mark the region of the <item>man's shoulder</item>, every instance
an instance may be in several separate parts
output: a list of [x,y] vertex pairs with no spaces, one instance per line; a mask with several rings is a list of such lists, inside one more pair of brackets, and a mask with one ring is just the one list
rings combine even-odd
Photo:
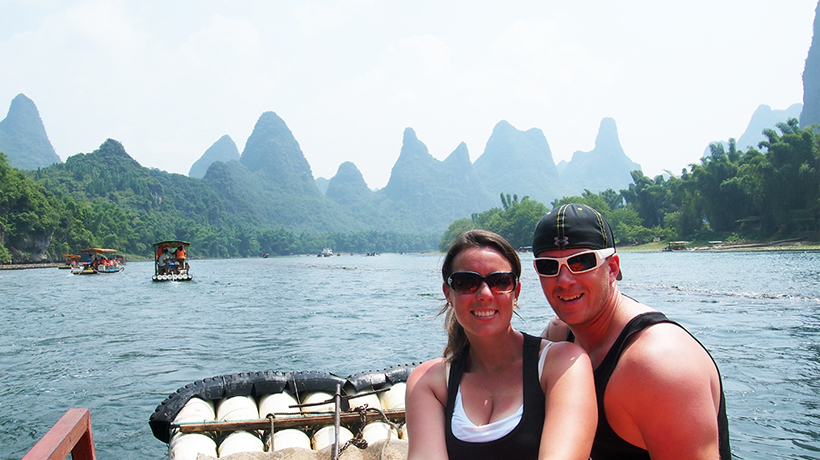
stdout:
[[614,431],[623,439],[657,454],[665,451],[693,459],[697,449],[712,445],[717,453],[717,425],[720,384],[717,368],[706,350],[682,326],[666,321],[650,325],[632,335],[607,384],[604,403],[607,418]]
[[659,322],[643,329],[631,336],[613,374],[613,378],[621,378],[633,385],[650,388],[673,388],[687,377],[702,373],[710,373],[714,366],[713,362],[707,351],[681,326],[671,322]]

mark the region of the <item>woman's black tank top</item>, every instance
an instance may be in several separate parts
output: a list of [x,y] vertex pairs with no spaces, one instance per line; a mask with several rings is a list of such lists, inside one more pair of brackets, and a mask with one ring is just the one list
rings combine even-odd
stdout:
[[524,333],[523,362],[523,413],[520,422],[511,432],[499,439],[484,443],[467,442],[457,439],[452,432],[452,418],[456,396],[464,370],[467,353],[456,359],[451,365],[448,384],[448,397],[445,412],[445,436],[449,460],[483,460],[530,459],[537,460],[545,415],[545,398],[537,371],[541,339]]

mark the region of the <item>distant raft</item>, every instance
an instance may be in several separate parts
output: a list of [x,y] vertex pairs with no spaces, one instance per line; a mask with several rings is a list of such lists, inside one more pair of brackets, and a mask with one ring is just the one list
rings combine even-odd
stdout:
[[187,254],[190,243],[178,240],[166,240],[152,244],[155,261],[155,272],[152,277],[152,281],[188,281],[192,280],[189,264],[187,260]]
[[103,248],[89,248],[78,250],[79,255],[68,254],[64,254],[64,257],[71,256],[66,258],[72,274],[103,274],[118,273],[124,270],[125,262],[124,256],[118,255],[116,250]]
[[[339,458],[406,458],[407,438],[404,426],[404,397],[407,377],[417,364],[411,363],[357,374],[344,378],[325,372],[279,372],[271,371],[231,374],[198,380],[179,389],[164,400],[150,417],[149,424],[155,437],[168,444],[170,460],[190,460],[229,457],[233,460],[252,459],[257,460],[330,458],[334,448],[344,451]],[[339,427],[337,431],[335,420],[337,406]]]

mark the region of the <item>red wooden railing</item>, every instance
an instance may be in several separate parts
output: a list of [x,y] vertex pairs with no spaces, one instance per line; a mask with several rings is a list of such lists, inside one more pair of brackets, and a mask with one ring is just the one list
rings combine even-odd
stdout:
[[89,409],[73,408],[67,411],[60,419],[32,448],[21,460],[65,460],[70,453],[73,460],[96,460],[91,425]]

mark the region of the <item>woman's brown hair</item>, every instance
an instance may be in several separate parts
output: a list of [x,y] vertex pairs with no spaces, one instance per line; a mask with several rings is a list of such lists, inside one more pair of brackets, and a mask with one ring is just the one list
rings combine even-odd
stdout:
[[[455,257],[467,248],[491,248],[496,250],[509,261],[516,278],[520,278],[521,272],[521,262],[515,250],[506,239],[493,232],[481,229],[474,229],[462,233],[457,237],[446,254],[441,270],[443,279],[445,283],[453,272],[453,265]],[[445,324],[448,334],[448,341],[443,354],[446,359],[451,361],[466,353],[469,349],[469,342],[462,326],[458,322],[454,311],[449,302],[441,310],[438,314],[445,314]]]

